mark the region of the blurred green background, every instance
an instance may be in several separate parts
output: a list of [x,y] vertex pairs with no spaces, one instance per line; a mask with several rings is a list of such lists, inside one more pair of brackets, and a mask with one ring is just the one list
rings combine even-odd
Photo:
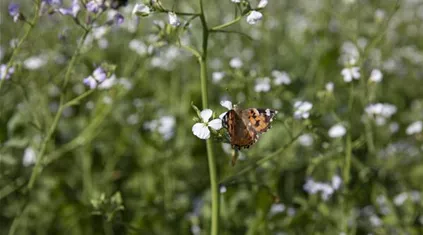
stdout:
[[[244,107],[273,108],[279,111],[272,128],[250,149],[242,150],[235,168],[230,165],[232,153],[230,146],[219,139],[214,140],[220,195],[220,234],[423,234],[423,134],[423,2],[419,0],[384,1],[370,0],[316,0],[282,1],[270,0],[259,23],[250,26],[244,15],[239,22],[225,29],[230,32],[211,33],[209,41],[208,68],[209,103],[216,116],[227,111],[219,102],[227,99]],[[0,234],[8,234],[13,227],[15,234],[209,234],[211,210],[210,185],[205,141],[194,136],[191,130],[197,116],[190,103],[201,108],[200,72],[197,59],[180,45],[189,45],[200,50],[202,41],[200,20],[196,18],[186,24],[191,16],[178,16],[183,26],[175,28],[169,25],[167,13],[154,12],[145,18],[131,15],[135,0],[115,10],[108,8],[97,18],[94,29],[89,33],[71,70],[66,90],[62,85],[71,59],[84,32],[77,24],[86,25],[95,17],[82,6],[78,21],[53,11],[72,3],[64,0],[62,6],[45,1],[38,21],[13,57],[14,72],[0,87]],[[28,30],[28,24],[21,20],[15,23],[7,11],[10,0],[0,2],[0,64],[8,64],[18,42]],[[240,15],[239,6],[229,0],[203,1],[208,24],[214,26],[228,22]],[[58,110],[61,97],[67,101],[86,93],[84,98],[62,110],[58,124],[46,146],[39,174],[32,189],[27,188],[39,151]],[[82,82],[101,64],[116,78],[110,86],[91,90]],[[165,9],[181,12],[199,12],[198,1],[167,1],[161,1]],[[295,101],[308,101],[313,105],[308,119],[294,119]],[[34,15],[34,1],[15,1],[28,22]],[[360,78],[346,83],[342,70],[359,66]],[[126,18],[122,25],[106,24],[118,11]],[[378,82],[371,75],[374,68],[382,72],[384,78]],[[253,163],[273,154],[270,160],[258,165]],[[328,131],[338,123],[342,132]],[[281,85],[282,70],[289,82]],[[254,9],[259,1],[250,0]],[[234,66],[239,59],[243,66]]]

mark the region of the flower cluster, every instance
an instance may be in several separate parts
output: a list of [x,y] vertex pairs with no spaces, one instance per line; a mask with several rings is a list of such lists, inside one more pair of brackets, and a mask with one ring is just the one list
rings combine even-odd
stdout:
[[294,118],[299,119],[305,119],[309,118],[310,114],[310,112],[311,108],[312,110],[313,104],[307,101],[296,101],[294,104],[294,110],[295,108],[294,114]]
[[158,119],[147,122],[144,123],[143,127],[148,130],[152,131],[156,131],[160,134],[161,134],[164,140],[169,140],[173,137],[175,133],[174,128],[175,130],[176,120],[174,116],[163,116]]
[[88,76],[89,77],[84,78],[83,83],[91,89],[94,89],[102,83],[108,79],[107,72],[100,66],[101,67],[97,67],[93,72],[92,75]]
[[377,104],[372,104],[368,105],[365,109],[365,111],[369,117],[375,118],[376,124],[380,125],[384,125],[386,123],[386,119],[390,118],[393,115],[397,112],[397,107],[391,104],[385,103],[375,103]]
[[[287,72],[283,71],[274,70],[271,72],[273,79],[273,84],[277,86],[283,85],[287,85],[291,84],[291,80]],[[256,79],[254,89],[255,92],[266,92],[270,91],[271,87],[271,79],[268,77],[262,77]]]
[[6,64],[1,64],[0,67],[0,80],[6,79],[5,80],[11,79],[10,78],[14,72],[15,71],[14,67],[10,67],[8,68]]
[[319,182],[315,181],[311,178],[307,179],[306,183],[304,184],[303,188],[307,193],[311,194],[315,194],[320,193],[323,200],[328,200],[335,191],[339,189],[342,183],[342,180],[340,176],[336,175],[334,175],[330,183]]

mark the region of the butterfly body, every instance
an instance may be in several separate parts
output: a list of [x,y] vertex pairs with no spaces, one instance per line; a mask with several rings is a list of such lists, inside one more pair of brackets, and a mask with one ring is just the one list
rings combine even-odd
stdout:
[[233,148],[238,150],[242,148],[248,148],[255,143],[259,139],[260,135],[265,132],[271,127],[270,125],[273,120],[273,117],[277,114],[277,110],[267,109],[259,109],[255,108],[241,109],[236,107],[233,109],[229,110],[223,118],[223,125],[228,131],[230,138],[230,142]]

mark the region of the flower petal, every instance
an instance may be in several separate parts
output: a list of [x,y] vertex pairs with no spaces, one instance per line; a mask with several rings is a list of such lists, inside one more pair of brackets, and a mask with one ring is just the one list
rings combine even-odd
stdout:
[[233,109],[232,108],[232,102],[227,100],[224,100],[220,102],[221,106],[222,106],[228,109],[229,110]]
[[210,136],[210,131],[207,126],[203,123],[197,123],[193,125],[192,130],[193,134],[199,138],[202,139],[208,139]]
[[220,130],[222,127],[222,120],[220,119],[215,119],[211,120],[208,124],[208,126],[214,129],[215,130]]
[[203,122],[209,122],[207,121],[211,118],[213,111],[210,109],[206,109],[200,112],[201,119],[202,117]]
[[223,119],[223,118],[226,114],[228,112],[225,112],[219,115],[219,119]]

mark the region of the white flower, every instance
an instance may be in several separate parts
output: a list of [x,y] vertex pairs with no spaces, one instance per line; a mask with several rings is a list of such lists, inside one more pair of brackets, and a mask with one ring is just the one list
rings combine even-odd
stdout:
[[98,88],[103,90],[108,89],[109,89],[118,83],[118,79],[117,79],[115,74],[113,74],[107,79],[106,79],[97,86]]
[[352,4],[356,2],[356,0],[343,0],[344,2],[344,3],[348,4]]
[[220,105],[228,109],[229,110],[231,110],[233,107],[232,102],[227,100],[222,100],[220,103]]
[[357,41],[357,43],[358,47],[359,47],[363,50],[364,50],[368,43],[368,40],[364,37],[359,37]]
[[339,124],[337,124],[333,126],[329,129],[328,134],[331,138],[338,138],[344,136],[346,133],[346,129],[343,125]]
[[215,130],[220,130],[222,127],[222,120],[218,118],[214,119],[209,122],[209,119],[212,117],[213,111],[209,109],[206,109],[202,111],[201,110],[200,114],[202,121],[202,123],[197,123],[193,125],[192,130],[193,134],[199,138],[202,139],[206,139],[210,138],[210,131],[208,127],[209,127]]
[[147,5],[143,4],[136,4],[133,9],[132,13],[133,15],[148,16],[151,12],[150,8]]
[[309,111],[312,109],[313,105],[313,104],[307,101],[296,101],[294,104],[295,111],[294,114],[294,118],[299,119],[304,118],[302,119],[306,119],[308,118],[310,114]]
[[255,92],[268,92],[270,89],[271,88],[270,83],[270,78],[266,77],[262,78],[257,78],[255,83],[255,87],[254,88]]
[[98,40],[102,38],[108,33],[109,29],[109,27],[103,26],[99,27],[93,28],[92,34],[94,38]]
[[107,79],[107,74],[105,70],[101,67],[97,67],[94,71],[93,74],[85,78],[83,81],[84,84],[90,87],[90,89],[95,89],[96,87]]
[[280,85],[284,84],[289,85],[291,82],[289,75],[286,72],[282,71],[282,72],[275,70],[272,71],[272,75],[275,79],[274,80],[274,84],[276,85]]
[[177,27],[181,24],[177,16],[174,12],[168,12],[168,16],[169,24],[175,27]]
[[388,103],[375,103],[377,104],[372,104],[368,105],[365,109],[365,112],[370,116],[380,116],[385,118],[389,118],[390,117],[397,112],[397,110],[396,106]]
[[359,79],[361,75],[360,74],[359,67],[350,67],[348,68],[344,68],[341,72],[342,75],[345,82],[349,83],[350,82],[354,79],[358,80]]
[[392,122],[389,126],[389,130],[390,128],[391,133],[395,133],[398,132],[399,128],[399,124],[396,122]]
[[174,135],[174,128],[176,121],[174,116],[164,116],[159,119],[159,124],[157,130],[163,137],[166,141],[167,140],[171,139]]
[[24,152],[22,164],[26,167],[33,165],[36,161],[36,154],[32,147],[27,147]]
[[47,58],[46,60],[45,56],[32,56],[34,57],[30,57],[25,60],[24,61],[24,67],[27,69],[32,70],[36,70],[42,67],[47,63]]
[[345,41],[341,47],[341,62],[347,64],[351,66],[354,65],[359,57],[359,50],[355,44],[350,41]]
[[215,84],[220,82],[223,78],[225,75],[225,73],[223,72],[213,72],[212,75],[212,80],[214,84],[215,82]]
[[148,122],[145,122],[143,125],[144,128],[152,131],[156,130],[162,135],[163,139],[167,140],[171,139],[174,135],[174,128],[176,121],[174,116],[163,116],[157,120],[153,120]]
[[423,126],[423,122],[421,121],[417,121],[415,122],[414,122],[407,127],[406,132],[407,135],[411,135],[416,134],[422,132]]
[[325,86],[326,91],[331,92],[333,92],[334,88],[334,83],[332,82],[328,82]]
[[370,221],[373,226],[378,227],[381,225],[382,225],[382,220],[376,215],[371,215],[370,217]]
[[135,125],[139,123],[139,118],[137,114],[132,114],[128,116],[126,120],[128,124],[133,125]]
[[280,203],[276,203],[278,204],[272,204],[271,208],[269,213],[271,214],[269,215],[273,215],[284,212],[286,208],[284,204]]
[[242,1],[240,0],[231,0],[231,2],[236,3],[240,3]]
[[230,63],[230,67],[237,69],[241,68],[243,66],[243,62],[242,61],[239,57],[236,57],[231,59],[229,65]]
[[219,190],[222,195],[224,193],[227,192],[227,188],[224,186],[220,186],[220,189]]
[[[10,79],[11,75],[13,74],[15,69],[13,68],[15,67],[10,67],[8,70],[6,64],[1,64],[0,67],[0,80],[7,79],[5,80]],[[5,71],[7,70],[7,72]]]
[[395,196],[394,200],[394,204],[397,206],[401,206],[407,199],[408,197],[408,193],[406,192],[402,192],[404,193],[401,193],[396,196]]
[[307,147],[311,146],[313,143],[313,138],[311,134],[304,134],[300,136],[299,136],[298,140],[300,145]]
[[375,20],[376,22],[380,22],[384,20],[386,14],[384,10],[380,9],[376,9],[375,13],[374,14]]
[[261,9],[267,6],[268,2],[268,0],[260,0],[260,2],[258,4],[257,8]]
[[342,180],[340,176],[336,175],[335,174],[332,178],[332,180],[331,184],[334,190],[338,190],[340,187],[342,183]]
[[246,20],[248,24],[253,25],[260,21],[261,20],[263,16],[262,13],[261,13],[257,11],[251,11],[248,15],[246,19]]
[[377,83],[382,81],[383,75],[381,71],[377,69],[373,69],[372,71],[369,80],[370,78],[370,81]]
[[129,44],[129,48],[134,51],[138,54],[141,55],[145,55],[147,52],[147,47],[145,43],[139,40],[135,39],[132,39]]
[[330,185],[326,183],[319,182],[315,182],[314,180],[310,178],[311,179],[307,179],[306,184],[305,183],[303,187],[304,191],[305,191],[310,194],[316,194],[320,192],[321,194],[322,199],[326,201],[327,200],[329,199],[331,195],[335,192],[335,189]]

